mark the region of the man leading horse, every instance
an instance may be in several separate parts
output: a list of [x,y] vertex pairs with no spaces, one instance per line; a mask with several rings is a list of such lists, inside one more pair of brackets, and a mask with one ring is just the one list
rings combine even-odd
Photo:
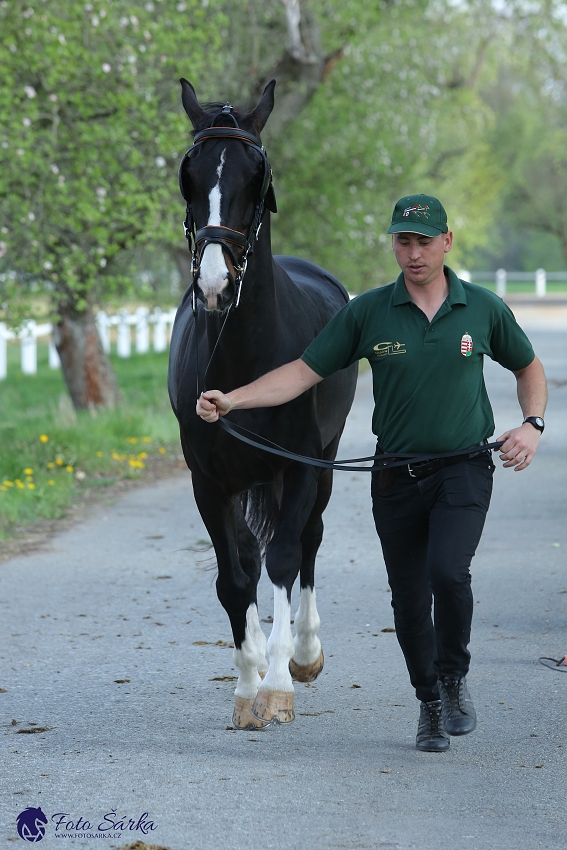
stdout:
[[[461,280],[443,261],[453,245],[445,211],[438,199],[422,194],[402,198],[395,206],[389,231],[400,274],[394,283],[362,294],[339,311],[299,358],[227,394],[214,389],[201,394],[196,412],[209,423],[233,410],[276,406],[294,399],[320,381],[364,357],[372,366],[375,407],[371,428],[378,438],[377,452],[440,454],[438,459],[373,472],[371,489],[375,524],[380,539],[391,589],[396,632],[416,695],[421,702],[416,747],[424,752],[448,751],[451,735],[466,735],[476,728],[476,714],[466,681],[470,660],[469,645],[473,607],[470,565],[480,539],[490,501],[494,467],[490,452],[484,448],[495,426],[483,376],[483,357],[487,355],[515,374],[523,422],[499,437],[503,467],[521,471],[528,467],[536,453],[544,424],[547,390],[543,367],[507,305],[490,291]],[[473,446],[469,455],[449,454]]]

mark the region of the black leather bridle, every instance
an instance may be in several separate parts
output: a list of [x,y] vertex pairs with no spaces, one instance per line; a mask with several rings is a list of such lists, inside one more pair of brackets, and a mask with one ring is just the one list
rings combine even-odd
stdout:
[[[210,244],[220,244],[227,252],[230,257],[236,274],[234,307],[238,307],[249,255],[253,252],[253,246],[259,235],[265,206],[272,212],[277,212],[277,208],[271,170],[265,150],[259,138],[241,129],[232,113],[232,106],[226,104],[215,120],[230,118],[235,126],[212,126],[195,134],[193,145],[187,151],[181,161],[178,174],[180,191],[186,203],[186,215],[183,227],[192,259],[192,301],[193,315],[197,315],[196,290],[204,249]],[[239,141],[248,145],[258,152],[262,158],[263,172],[262,186],[248,234],[223,226],[205,225],[196,231],[191,199],[187,196],[183,185],[182,172],[193,151],[208,140],[220,138]]]

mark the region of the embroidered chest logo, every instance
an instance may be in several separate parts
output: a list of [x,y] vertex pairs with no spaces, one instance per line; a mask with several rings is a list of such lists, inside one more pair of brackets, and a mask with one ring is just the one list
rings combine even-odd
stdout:
[[406,352],[405,344],[398,342],[383,342],[374,346],[373,349],[377,356],[382,357],[382,356],[400,354],[405,354]]
[[415,204],[410,207],[406,208],[403,213],[403,217],[409,217],[411,212],[412,213],[417,216],[420,216],[427,219],[430,215],[429,210],[429,206],[422,206],[419,204]]
[[471,336],[466,332],[461,338],[460,349],[462,355],[466,357],[471,356],[473,348],[473,341]]

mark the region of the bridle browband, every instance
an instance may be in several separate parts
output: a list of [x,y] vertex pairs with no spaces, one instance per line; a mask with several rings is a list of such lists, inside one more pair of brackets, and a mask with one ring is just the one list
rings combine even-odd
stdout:
[[[230,257],[236,274],[235,281],[235,309],[239,305],[243,281],[247,266],[249,256],[253,251],[254,243],[258,238],[266,205],[273,213],[277,210],[271,170],[264,147],[256,136],[243,130],[239,127],[230,105],[226,104],[214,120],[229,117],[234,123],[234,127],[220,126],[213,126],[196,133],[192,146],[187,150],[180,163],[178,175],[180,191],[187,205],[183,227],[192,259],[191,267],[192,279],[192,302],[193,316],[197,315],[196,290],[204,249],[210,244],[220,244],[227,252]],[[196,231],[191,200],[185,193],[182,177],[183,168],[194,150],[208,140],[220,138],[236,140],[247,144],[261,155],[263,166],[263,179],[259,197],[247,236],[243,233],[222,225],[205,225]]]

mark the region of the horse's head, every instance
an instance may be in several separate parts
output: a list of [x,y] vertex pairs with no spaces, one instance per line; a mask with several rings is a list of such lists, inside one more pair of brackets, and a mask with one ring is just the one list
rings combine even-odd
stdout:
[[204,108],[199,104],[193,87],[187,80],[181,79],[183,105],[195,131],[194,144],[183,159],[180,168],[180,188],[188,206],[188,227],[195,226],[195,246],[199,272],[196,282],[198,295],[208,310],[224,310],[231,304],[236,294],[236,282],[247,253],[247,245],[254,239],[264,205],[276,212],[270,169],[259,136],[273,108],[275,80],[269,83],[254,110],[246,114],[218,104]]

